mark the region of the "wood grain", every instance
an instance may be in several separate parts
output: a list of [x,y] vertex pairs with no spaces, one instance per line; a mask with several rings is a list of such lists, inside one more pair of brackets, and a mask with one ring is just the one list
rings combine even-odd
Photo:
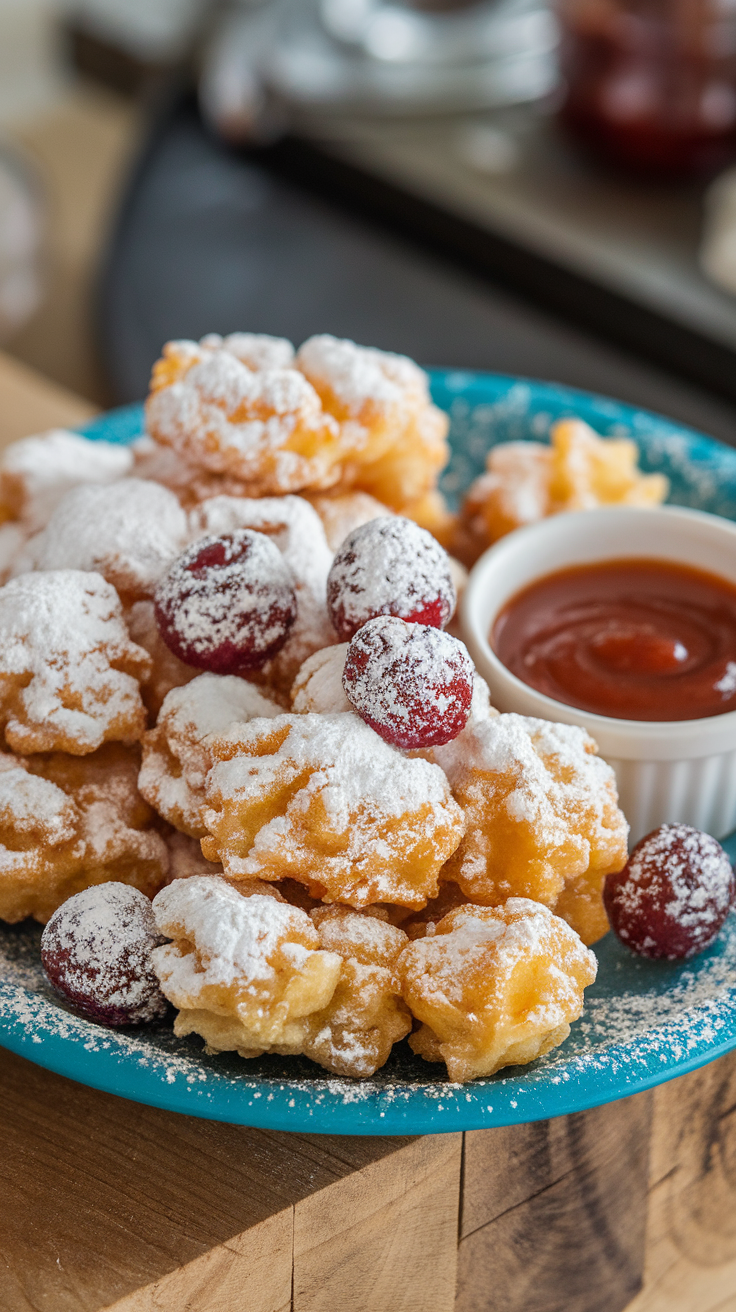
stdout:
[[655,1089],[650,1165],[650,1180],[644,1289],[631,1305],[630,1312],[722,1312],[736,1308],[736,1054],[731,1054],[702,1069]]
[[452,1312],[455,1298],[457,1239],[462,1135],[453,1134],[416,1139],[389,1158],[365,1168],[344,1182],[341,1188],[313,1194],[296,1205],[294,1239],[294,1312]]
[[598,1312],[622,1312],[641,1285],[644,1267],[648,1145],[652,1099],[647,1094],[585,1113],[531,1126],[467,1134],[465,1149],[465,1198],[459,1254],[457,1312]]
[[[145,1107],[72,1083],[7,1052],[0,1052],[0,1254],[0,1312],[91,1312],[117,1305],[119,1312],[142,1312],[161,1307],[172,1312],[230,1312],[230,1291],[239,1312],[278,1312],[291,1301],[293,1209],[302,1199],[322,1190],[322,1197],[415,1142],[402,1139],[351,1139],[269,1133],[181,1116]],[[336,1214],[346,1205],[330,1202]]]

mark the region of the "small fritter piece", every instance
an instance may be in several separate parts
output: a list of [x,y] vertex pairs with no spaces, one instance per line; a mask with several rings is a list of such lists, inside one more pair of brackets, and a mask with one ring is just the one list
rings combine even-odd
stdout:
[[203,819],[207,775],[216,758],[212,744],[227,738],[228,732],[238,733],[244,723],[256,717],[272,717],[282,714],[282,708],[265,696],[253,685],[235,676],[221,676],[207,673],[200,675],[182,687],[172,690],[164,700],[156,727],[145,734],[143,741],[143,758],[139,781],[141,793],[163,818],[180,830],[196,838],[204,837],[207,832]]
[[580,419],[558,421],[550,431],[550,446],[530,441],[504,443],[492,448],[487,458],[487,472],[475,481],[467,492],[452,548],[465,564],[472,564],[490,544],[512,530],[561,511],[581,510],[616,504],[646,506],[659,504],[667,497],[669,482],[662,474],[643,475],[638,468],[639,452],[633,440],[622,438],[602,438]]
[[333,996],[326,1008],[308,1018],[302,1053],[339,1076],[369,1077],[387,1061],[394,1043],[404,1038],[411,1029],[411,1015],[400,995],[401,987],[395,965],[408,940],[402,930],[366,912],[359,912],[343,907],[320,907],[311,912],[311,918],[317,927],[321,949],[339,954],[343,960],[343,967]]
[[345,694],[342,680],[348,643],[341,643],[316,652],[306,660],[299,670],[291,690],[292,707],[295,712],[301,714],[311,712],[332,714],[345,712],[352,713],[353,709]]
[[478,722],[446,746],[433,749],[435,758],[447,772],[455,797],[465,812],[467,826],[464,840],[442,874],[459,884],[471,902],[492,906],[502,903],[510,896],[530,897],[548,906],[565,918],[588,944],[597,941],[609,928],[601,896],[605,874],[621,869],[627,858],[628,825],[618,806],[614,773],[598,755],[595,743],[583,729],[507,713]]
[[32,573],[11,580],[0,589],[0,719],[8,746],[21,753],[59,750],[82,756],[109,741],[136,742],[142,735],[146,719],[138,682],[150,674],[150,656],[129,640],[117,592],[99,573],[71,570]]
[[201,671],[180,661],[162,639],[155,617],[153,601],[141,600],[133,604],[125,613],[126,624],[132,641],[145,650],[151,658],[151,669],[141,680],[141,694],[147,710],[154,720],[158,715],[165,698],[172,689],[182,687],[200,675]]
[[219,878],[191,878],[174,882],[156,896],[153,907],[159,931],[174,941],[152,952],[152,962],[164,994],[179,1010],[174,1027],[176,1035],[201,1034],[209,1052],[234,1050],[244,1057],[255,1057],[268,1050],[286,1054],[301,1052],[307,1019],[330,1004],[344,963],[338,953],[320,951],[319,936],[307,913],[277,898],[258,892],[246,897]]
[[156,584],[185,546],[188,533],[187,518],[174,494],[156,483],[136,478],[127,478],[110,485],[83,485],[69,491],[55,508],[45,528],[28,541],[16,560],[13,572],[17,575],[34,570],[71,569],[98,572],[114,586],[126,604],[153,594]]
[[44,527],[57,504],[71,488],[81,484],[107,484],[123,478],[130,473],[134,457],[129,447],[102,441],[92,441],[69,431],[57,429],[39,435],[24,438],[9,445],[0,455],[0,518],[19,519],[28,532],[34,533]]
[[298,351],[295,363],[319,394],[325,410],[339,421],[343,464],[341,484],[365,491],[387,506],[413,518],[410,507],[423,501],[435,488],[438,473],[449,457],[446,439],[449,423],[446,415],[431,403],[426,373],[407,357],[361,346],[323,334],[309,339]]
[[516,896],[497,908],[466,906],[451,911],[435,926],[434,933],[407,946],[398,961],[404,999],[422,1027],[409,1038],[411,1049],[428,1061],[445,1061],[450,1080],[460,1082],[491,1075],[505,1066],[527,1064],[563,1042],[583,1008],[583,989],[596,979],[597,961],[570,927],[541,904]]
[[344,540],[351,532],[374,519],[389,516],[394,512],[368,494],[360,491],[345,492],[337,489],[333,492],[308,495],[308,499],[318,514],[322,522],[328,543],[332,551],[336,552]]
[[155,817],[135,787],[140,758],[138,749],[110,743],[84,758],[57,752],[22,758],[0,755],[0,918],[14,923],[31,915],[43,923],[65,899],[91,885],[113,881],[130,884],[151,898],[167,879],[169,860],[165,842],[153,827]]
[[308,714],[253,721],[219,740],[211,739],[215,763],[208,777],[204,821],[210,836],[202,841],[202,851],[209,860],[221,860],[227,875],[273,881],[291,877],[306,884],[313,896],[361,908],[382,901],[419,908],[438,891],[438,871],[459,844],[463,831],[463,817],[441,769],[422,759],[408,759],[387,744],[353,714]]
[[306,488],[324,488],[337,481],[340,471],[340,432],[335,419],[324,411],[317,393],[301,372],[294,368],[281,366],[253,369],[229,349],[226,343],[204,338],[202,343],[170,342],[164,348],[163,357],[154,368],[146,412],[148,433],[162,445],[171,447],[188,462],[211,473],[243,479],[253,495],[278,495]]
[[333,559],[318,514],[305,499],[295,496],[252,498],[238,498],[222,496],[202,502],[190,517],[190,531],[194,543],[199,537],[228,535],[245,529],[264,534],[278,547],[290,572],[296,597],[297,615],[284,645],[274,658],[263,666],[261,673],[265,682],[288,692],[301,664],[313,653],[337,640],[328,616],[326,598],[327,579]]

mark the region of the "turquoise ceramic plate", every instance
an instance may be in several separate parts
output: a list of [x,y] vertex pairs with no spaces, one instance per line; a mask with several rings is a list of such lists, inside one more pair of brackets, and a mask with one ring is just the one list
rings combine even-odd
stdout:
[[[406,1044],[397,1045],[389,1063],[372,1079],[355,1082],[332,1077],[306,1060],[269,1057],[247,1062],[225,1056],[205,1057],[199,1039],[176,1040],[168,1027],[142,1033],[115,1033],[68,1013],[46,986],[38,961],[39,927],[4,927],[0,937],[0,1043],[42,1065],[81,1082],[137,1101],[207,1118],[283,1130],[359,1134],[414,1134],[471,1129],[537,1120],[578,1111],[632,1094],[687,1072],[736,1047],[736,915],[709,951],[684,966],[637,960],[610,935],[596,949],[600,964],[599,981],[586,993],[586,1010],[565,1044],[539,1062],[461,1087],[445,1081],[437,1068],[413,1057]],[[545,437],[552,420],[577,415],[605,434],[631,434],[639,443],[644,468],[665,471],[672,483],[671,500],[736,519],[736,451],[658,417],[613,401],[549,385],[489,375],[438,372],[432,377],[435,400],[451,414],[453,457],[444,481],[448,495],[455,498],[482,468],[488,447],[501,440]],[[141,430],[141,408],[131,407],[100,418],[85,431],[91,436],[125,443]],[[736,838],[728,849],[736,856]]]

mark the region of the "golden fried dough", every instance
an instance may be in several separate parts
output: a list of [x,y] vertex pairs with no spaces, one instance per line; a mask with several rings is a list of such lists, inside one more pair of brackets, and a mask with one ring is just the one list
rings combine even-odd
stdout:
[[141,793],[166,821],[197,839],[207,834],[203,819],[206,777],[215,759],[211,744],[231,731],[237,732],[242,724],[255,717],[272,717],[281,714],[281,708],[251,684],[235,676],[223,676],[205,673],[166,694],[155,729],[146,733],[143,740],[143,757],[139,780]]
[[337,953],[320,951],[318,934],[307,913],[275,897],[256,892],[246,897],[219,878],[195,877],[170,883],[154,900],[154,912],[159,930],[174,941],[154,950],[151,958],[165,996],[180,1010],[174,1025],[177,1035],[201,1034],[209,1051],[237,1050],[245,1058],[265,1052],[300,1053],[307,1018],[330,1003],[342,968],[342,959]]
[[451,548],[465,564],[472,564],[487,546],[510,531],[561,511],[580,510],[615,504],[647,506],[659,504],[667,497],[669,482],[662,474],[642,474],[638,467],[639,452],[634,441],[624,438],[602,438],[581,420],[571,419],[554,423],[550,433],[550,445],[527,441],[498,444],[488,453],[487,470],[468,489]]
[[608,930],[601,894],[605,874],[620,869],[627,859],[628,826],[618,806],[613,770],[597,754],[595,743],[583,729],[505,713],[465,729],[454,742],[433,750],[436,759],[448,773],[454,795],[466,814],[466,835],[441,875],[458,883],[471,902],[494,906],[512,896],[531,897],[563,915],[589,944]]
[[429,1061],[445,1061],[450,1079],[459,1082],[493,1074],[504,1066],[526,1064],[563,1042],[569,1033],[570,1023],[582,1013],[584,988],[596,979],[596,960],[572,929],[544,906],[525,898],[513,897],[497,908],[466,906],[450,911],[427,936],[410,944],[400,956],[397,968],[402,981],[402,994],[413,1014],[423,1025],[410,1039],[412,1050]]
[[368,913],[337,906],[317,908],[310,913],[317,928],[321,949],[340,954],[343,960],[343,967],[333,996],[326,1008],[308,1018],[302,1052],[327,1069],[339,1075],[354,1077],[369,1076],[386,1063],[394,1043],[405,1037],[411,1029],[411,1016],[400,995],[401,987],[396,968],[397,961],[408,940],[402,930]]
[[64,900],[91,885],[112,881],[130,884],[151,897],[167,879],[169,860],[165,842],[153,827],[153,813],[137,792],[136,782],[140,757],[138,749],[111,743],[84,757],[56,752],[25,757],[0,756],[0,918],[14,923],[30,915],[44,923]]
[[70,489],[81,484],[107,484],[127,476],[132,469],[133,455],[128,447],[103,441],[91,440],[66,430],[58,429],[20,439],[6,447],[0,456],[0,519],[16,519],[21,521],[28,532],[33,533],[44,527],[56,506]]
[[219,740],[210,739],[215,764],[208,777],[204,822],[210,835],[201,842],[206,858],[221,861],[228,876],[277,880],[289,877],[304,882],[314,896],[360,908],[383,901],[419,908],[438,891],[438,871],[460,842],[464,820],[441,769],[425,760],[408,759],[384,742],[354,714],[307,714],[252,721]]
[[174,494],[159,484],[139,478],[127,478],[108,485],[85,484],[72,489],[58,503],[44,529],[29,540],[17,556],[12,570],[15,575],[35,570],[67,569],[96,571],[114,586],[126,604],[152,595],[157,583],[186,545],[188,538],[187,517]]
[[238,478],[248,485],[252,495],[278,495],[308,487],[321,489],[337,481],[340,471],[340,436],[337,421],[324,411],[317,393],[301,372],[292,367],[270,366],[254,370],[220,341],[205,339],[202,343],[170,342],[164,348],[163,359],[155,366],[146,411],[148,432],[159,444],[172,447],[186,462],[212,473]]
[[146,718],[138,681],[149,676],[151,663],[148,653],[130,641],[117,592],[99,573],[63,570],[23,575],[0,587],[0,719],[8,745],[20,754],[58,750],[80,755],[94,751],[106,741],[138,741],[145,727]]
[[438,473],[447,461],[447,416],[431,404],[426,373],[407,357],[360,346],[325,334],[308,339],[297,353],[295,362],[318,393],[327,412],[339,421],[343,464],[340,483],[366,492],[390,508],[412,517],[409,507],[420,504],[435,488]]

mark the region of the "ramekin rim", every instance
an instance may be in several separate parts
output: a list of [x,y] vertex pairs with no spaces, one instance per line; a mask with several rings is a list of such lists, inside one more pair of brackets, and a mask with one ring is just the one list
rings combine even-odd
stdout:
[[[554,720],[556,715],[580,717],[593,735],[609,733],[622,737],[664,743],[677,737],[719,732],[719,737],[732,728],[736,747],[736,710],[697,719],[659,721],[635,720],[602,715],[550,697],[522,681],[506,667],[490,645],[484,626],[479,622],[476,606],[482,585],[486,582],[489,562],[492,558],[495,565],[517,543],[526,544],[532,535],[543,537],[550,524],[558,531],[559,522],[579,522],[581,515],[597,522],[600,516],[612,517],[662,515],[691,521],[704,520],[736,539],[736,522],[706,511],[674,505],[651,507],[613,506],[559,513],[509,533],[488,548],[472,566],[460,606],[460,624],[464,639],[470,635],[472,647],[477,645],[488,664],[526,700],[535,699],[540,705],[540,718]],[[708,749],[696,755],[709,755]],[[544,577],[543,569],[537,577]]]

